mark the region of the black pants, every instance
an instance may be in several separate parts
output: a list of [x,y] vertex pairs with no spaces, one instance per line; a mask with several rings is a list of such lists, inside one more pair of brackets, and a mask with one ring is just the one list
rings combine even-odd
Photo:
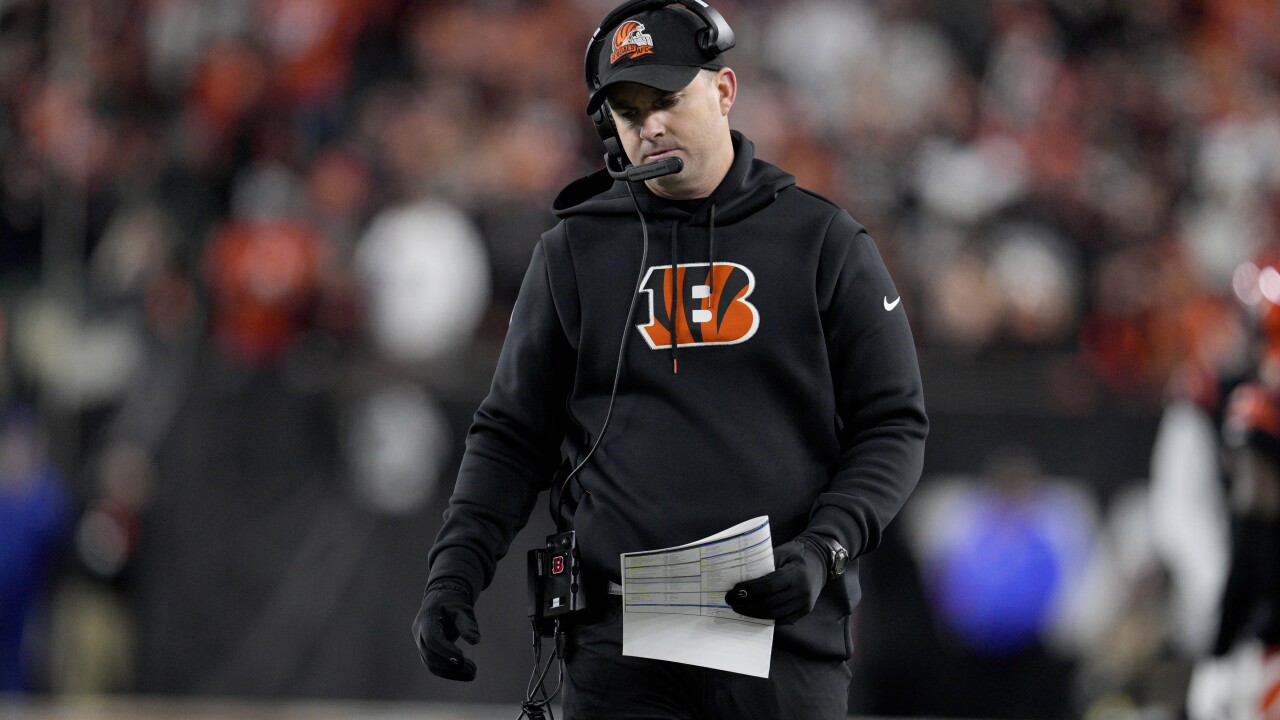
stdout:
[[821,661],[802,658],[774,646],[768,679],[671,662],[622,656],[622,615],[618,598],[611,598],[593,619],[571,626],[564,693],[564,713],[566,720],[845,720],[851,672],[843,661]]

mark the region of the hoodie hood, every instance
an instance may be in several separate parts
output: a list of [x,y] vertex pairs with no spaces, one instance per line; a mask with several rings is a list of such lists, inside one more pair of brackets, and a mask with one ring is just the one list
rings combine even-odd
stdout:
[[[691,213],[655,195],[642,183],[637,183],[636,197],[645,216],[651,218],[674,218],[693,226],[708,224],[712,205],[716,206],[716,224],[721,225],[732,223],[755,212],[773,202],[778,192],[795,184],[794,176],[769,163],[755,159],[753,143],[739,132],[730,131],[735,154],[732,166],[716,190]],[[604,168],[571,183],[562,190],[553,203],[554,213],[561,219],[577,215],[634,215],[636,210],[623,180],[613,180]]]

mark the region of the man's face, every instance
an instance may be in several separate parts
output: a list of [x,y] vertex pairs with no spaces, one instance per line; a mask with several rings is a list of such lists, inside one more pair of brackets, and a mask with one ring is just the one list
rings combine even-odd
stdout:
[[635,83],[622,83],[608,91],[608,101],[624,150],[634,164],[639,165],[673,157],[683,159],[684,169],[679,173],[649,181],[648,185],[655,194],[670,199],[691,199],[709,196],[727,172],[733,158],[727,115],[733,102],[736,86],[732,70],[724,69],[716,73],[700,72],[685,89],[670,93]]

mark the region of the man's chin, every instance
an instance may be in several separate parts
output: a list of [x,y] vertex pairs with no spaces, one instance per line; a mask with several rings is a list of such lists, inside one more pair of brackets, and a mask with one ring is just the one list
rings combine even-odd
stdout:
[[655,194],[665,199],[674,200],[694,199],[697,197],[683,171],[681,172],[646,181],[647,187]]

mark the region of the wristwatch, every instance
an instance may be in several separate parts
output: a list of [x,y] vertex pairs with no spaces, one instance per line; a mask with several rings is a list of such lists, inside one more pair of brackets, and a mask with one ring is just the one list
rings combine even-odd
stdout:
[[806,534],[806,537],[812,540],[814,545],[823,553],[826,563],[828,580],[834,579],[842,575],[846,570],[849,560],[849,556],[845,548],[836,540],[815,534]]

